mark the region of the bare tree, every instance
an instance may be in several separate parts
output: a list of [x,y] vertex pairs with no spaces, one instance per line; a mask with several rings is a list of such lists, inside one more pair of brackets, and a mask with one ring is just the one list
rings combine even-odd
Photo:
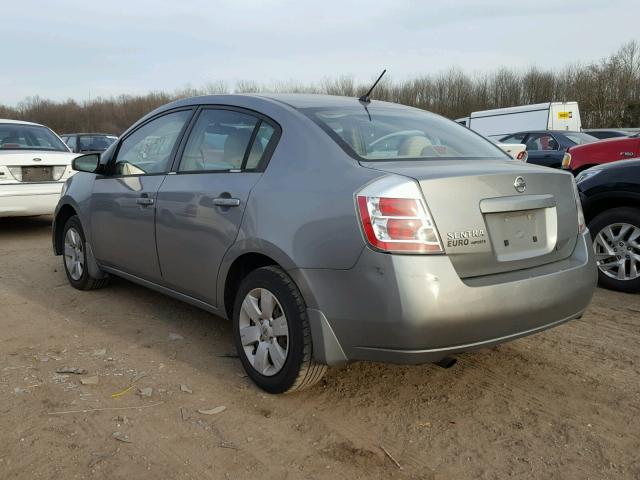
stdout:
[[[554,71],[532,66],[524,71],[502,68],[488,74],[470,75],[456,67],[437,74],[425,75],[401,81],[394,81],[386,75],[374,91],[374,98],[402,103],[435,112],[453,118],[468,116],[472,111],[552,101],[579,101],[583,127],[595,127],[640,126],[640,44],[634,40],[623,45],[609,57],[586,64],[574,63]],[[267,84],[251,80],[237,81],[232,90],[225,82],[213,80],[198,88],[187,86],[172,93],[152,92],[145,95],[123,95],[80,102],[72,99],[56,102],[34,96],[27,98],[14,107],[0,106],[0,117],[28,120],[45,124],[62,133],[73,131],[102,131],[119,134],[139,118],[161,105],[176,99],[191,96],[233,92],[240,93],[263,92],[308,92],[357,97],[366,92],[377,76],[366,82],[358,83],[350,76],[337,76],[310,85],[292,80]]]

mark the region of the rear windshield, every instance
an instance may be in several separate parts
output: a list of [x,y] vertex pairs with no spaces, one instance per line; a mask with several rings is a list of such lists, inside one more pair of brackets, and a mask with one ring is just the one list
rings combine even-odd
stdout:
[[565,133],[565,135],[569,140],[578,145],[583,144],[590,143],[600,140],[594,136],[585,133],[575,132],[570,133]]
[[350,155],[362,160],[371,161],[386,161],[428,159],[444,159],[448,158],[467,159],[510,158],[500,149],[487,140],[459,124],[434,114],[416,109],[373,106],[363,107],[356,106],[343,108],[308,108],[300,110],[317,123]]
[[52,131],[45,127],[36,125],[14,124],[0,124],[0,150],[18,150],[22,149],[29,150],[70,151],[67,147]]

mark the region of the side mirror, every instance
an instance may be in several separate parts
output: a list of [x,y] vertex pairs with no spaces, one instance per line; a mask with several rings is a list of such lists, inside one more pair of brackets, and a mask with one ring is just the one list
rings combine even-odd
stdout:
[[72,169],[76,171],[91,173],[95,173],[98,168],[100,164],[100,154],[96,153],[87,154],[76,157],[72,162]]

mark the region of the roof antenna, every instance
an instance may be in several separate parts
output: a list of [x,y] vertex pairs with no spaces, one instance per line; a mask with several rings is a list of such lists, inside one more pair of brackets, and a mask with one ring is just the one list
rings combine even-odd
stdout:
[[386,72],[385,68],[383,71],[375,82],[366,94],[360,97],[359,96],[359,101],[367,104],[371,102],[370,96],[372,92]]

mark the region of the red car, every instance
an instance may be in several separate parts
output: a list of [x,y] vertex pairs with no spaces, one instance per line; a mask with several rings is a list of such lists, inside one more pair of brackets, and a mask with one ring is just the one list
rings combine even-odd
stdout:
[[607,139],[592,143],[573,146],[568,149],[562,161],[562,168],[577,174],[586,169],[596,165],[627,159],[640,157],[640,136],[637,134],[630,137],[613,138]]

